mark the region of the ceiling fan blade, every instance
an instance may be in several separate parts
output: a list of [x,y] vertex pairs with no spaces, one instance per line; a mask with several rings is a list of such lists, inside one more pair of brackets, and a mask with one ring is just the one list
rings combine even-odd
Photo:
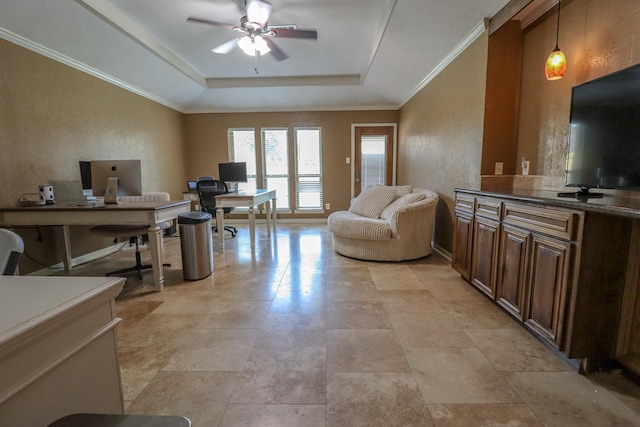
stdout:
[[264,38],[265,41],[270,50],[270,52],[274,57],[277,61],[282,61],[288,58],[288,55],[283,51],[269,38]]
[[232,29],[233,29],[237,26],[234,25],[220,22],[201,18],[195,17],[188,17],[187,20],[189,22],[194,22],[199,23],[216,26],[224,27]]
[[247,0],[246,3],[247,18],[249,22],[259,23],[262,27],[265,27],[267,23],[271,13],[272,5],[268,3],[261,0]]
[[219,54],[226,54],[232,51],[237,45],[238,39],[234,38],[212,49],[212,52]]
[[272,29],[276,37],[293,38],[299,38],[310,39],[317,40],[317,30],[305,30],[293,29],[277,28]]

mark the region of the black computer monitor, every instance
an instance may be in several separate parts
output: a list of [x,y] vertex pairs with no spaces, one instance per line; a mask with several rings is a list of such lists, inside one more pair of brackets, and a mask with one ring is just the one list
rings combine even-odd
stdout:
[[247,182],[246,162],[230,162],[226,163],[219,163],[219,180],[226,182],[240,182],[244,183]]
[[141,160],[93,160],[91,163],[91,177],[93,196],[104,196],[109,178],[117,178],[117,196],[138,196],[142,195]]
[[79,161],[80,174],[83,193],[84,197],[88,197],[93,195],[92,191],[91,168],[91,161]]

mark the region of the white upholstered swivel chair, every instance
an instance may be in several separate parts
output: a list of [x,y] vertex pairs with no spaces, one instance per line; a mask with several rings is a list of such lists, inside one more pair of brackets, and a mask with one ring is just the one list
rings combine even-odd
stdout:
[[[151,269],[153,265],[147,264],[142,264],[139,248],[139,241],[141,237],[147,234],[149,224],[117,225],[107,224],[94,227],[90,229],[91,234],[115,238],[128,238],[130,244],[135,244],[135,255],[136,265],[127,268],[106,273],[105,276],[118,276],[132,272],[137,272],[141,280],[142,278],[142,270]],[[119,196],[117,201],[123,202],[170,201],[170,195],[165,192],[154,192],[152,193],[145,193],[140,196]],[[172,222],[164,222],[157,225],[164,231],[172,226]],[[170,264],[162,264],[166,267],[170,267]]]
[[22,238],[18,234],[6,229],[0,229],[0,275],[13,275],[17,274],[18,261],[21,255],[24,251],[24,243]]

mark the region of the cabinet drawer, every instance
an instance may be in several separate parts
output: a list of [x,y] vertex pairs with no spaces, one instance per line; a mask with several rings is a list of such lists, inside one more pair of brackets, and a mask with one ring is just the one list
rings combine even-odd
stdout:
[[475,211],[476,215],[491,219],[498,221],[501,219],[503,204],[501,201],[493,199],[481,198],[476,199]]
[[475,207],[475,197],[470,195],[462,194],[456,194],[456,202],[455,209],[465,212],[473,214]]
[[524,205],[505,203],[503,222],[509,224],[522,228],[567,240],[574,240],[576,237],[576,227],[578,214],[575,212],[544,208],[538,208]]

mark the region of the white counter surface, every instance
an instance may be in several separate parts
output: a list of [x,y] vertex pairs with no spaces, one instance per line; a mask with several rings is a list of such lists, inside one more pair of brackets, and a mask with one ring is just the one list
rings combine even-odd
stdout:
[[110,290],[118,294],[122,288],[122,278],[82,277],[0,276],[0,345],[17,334],[21,334],[58,315],[74,306],[103,292]]
[[74,413],[104,413],[123,414],[124,405],[118,358],[116,327],[121,320],[115,316],[115,298],[123,289],[125,278],[83,277],[0,276],[0,424],[15,427],[45,426],[59,418]]

